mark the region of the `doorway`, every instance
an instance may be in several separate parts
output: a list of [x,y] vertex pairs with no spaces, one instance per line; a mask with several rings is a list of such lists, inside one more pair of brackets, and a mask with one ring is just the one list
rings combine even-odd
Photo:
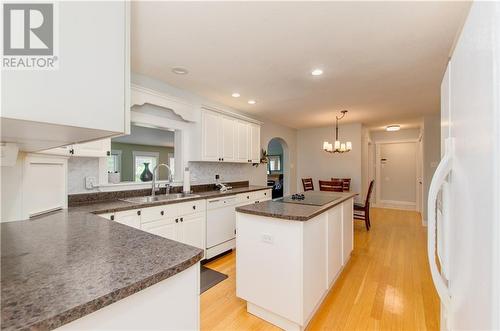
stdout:
[[417,185],[418,179],[418,141],[409,141],[377,142],[376,147],[376,203],[379,207],[399,209],[417,210],[419,201],[419,186]]
[[267,147],[268,162],[267,165],[267,185],[272,187],[272,197],[273,199],[281,197],[288,193],[289,170],[288,147],[285,141],[282,138],[276,137],[270,140]]

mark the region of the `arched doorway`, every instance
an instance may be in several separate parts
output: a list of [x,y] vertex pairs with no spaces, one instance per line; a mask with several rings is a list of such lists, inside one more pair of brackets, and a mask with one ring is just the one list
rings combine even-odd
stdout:
[[289,194],[290,167],[289,160],[288,146],[285,140],[279,137],[275,137],[268,142],[267,151],[268,157],[267,172],[268,186],[273,186],[273,198],[277,198]]

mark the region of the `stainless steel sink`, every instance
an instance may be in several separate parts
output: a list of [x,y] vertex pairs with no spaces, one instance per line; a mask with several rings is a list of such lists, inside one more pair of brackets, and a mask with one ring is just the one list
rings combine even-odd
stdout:
[[149,196],[135,197],[123,199],[119,199],[122,201],[133,203],[148,203],[164,201],[168,201],[188,199],[193,198],[200,197],[199,195],[187,193],[175,193],[171,194],[163,195]]

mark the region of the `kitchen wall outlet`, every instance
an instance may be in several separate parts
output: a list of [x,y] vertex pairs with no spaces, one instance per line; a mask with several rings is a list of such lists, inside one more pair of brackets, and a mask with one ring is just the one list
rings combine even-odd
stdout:
[[268,233],[262,233],[262,234],[261,238],[262,242],[272,244],[274,243],[274,239],[272,235]]
[[96,177],[90,176],[86,176],[85,179],[85,188],[88,189],[92,189],[97,186],[97,182]]

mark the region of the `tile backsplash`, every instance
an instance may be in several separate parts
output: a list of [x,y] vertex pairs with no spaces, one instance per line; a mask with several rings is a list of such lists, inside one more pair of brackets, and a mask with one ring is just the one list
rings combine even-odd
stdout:
[[[192,185],[205,184],[210,184],[215,182],[215,175],[218,174],[222,182],[248,181],[254,185],[266,185],[266,165],[261,165],[258,167],[252,166],[251,164],[210,162],[189,162],[190,175]],[[68,164],[68,194],[86,193],[97,192],[98,189],[87,190],[85,187],[85,177],[90,176],[98,178],[99,176],[98,172],[99,162],[99,158],[75,157],[70,157]]]

